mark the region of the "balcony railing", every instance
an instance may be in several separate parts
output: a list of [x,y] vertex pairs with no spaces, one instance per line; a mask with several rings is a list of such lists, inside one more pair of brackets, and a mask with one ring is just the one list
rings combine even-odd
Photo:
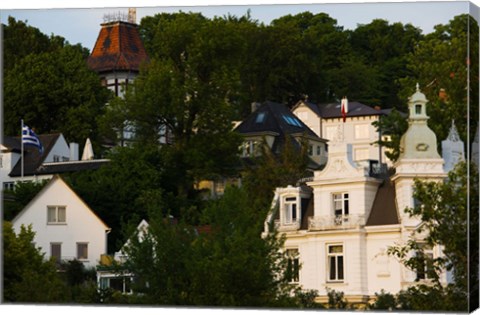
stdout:
[[363,215],[339,215],[337,216],[317,216],[308,218],[308,229],[313,231],[345,229],[351,229],[366,225],[365,224],[365,219]]
[[290,223],[281,222],[280,220],[276,220],[274,221],[275,227],[275,229],[280,232],[282,232],[295,231],[300,229],[300,221],[294,221]]

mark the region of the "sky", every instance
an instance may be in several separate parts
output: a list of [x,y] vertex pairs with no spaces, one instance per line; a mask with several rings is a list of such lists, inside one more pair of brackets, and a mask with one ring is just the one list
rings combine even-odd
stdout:
[[[468,12],[470,6],[468,1],[433,1],[377,2],[365,0],[336,1],[260,0],[243,1],[233,0],[201,0],[197,1],[173,0],[154,1],[150,0],[135,1],[111,0],[92,0],[62,2],[58,1],[42,1],[41,4],[31,1],[19,0],[0,5],[0,21],[4,24],[8,23],[8,16],[13,16],[18,20],[27,21],[29,25],[39,28],[44,33],[48,35],[52,34],[62,36],[71,44],[79,43],[84,47],[92,50],[99,32],[105,14],[114,13],[127,13],[129,7],[137,7],[137,23],[145,16],[163,12],[200,12],[205,16],[209,18],[228,15],[243,16],[250,10],[250,14],[253,19],[266,24],[281,16],[309,11],[313,13],[325,12],[337,20],[337,24],[345,29],[354,29],[360,24],[367,24],[377,18],[385,19],[391,23],[397,22],[410,23],[422,30],[424,34],[432,32],[436,24],[446,24],[456,15]],[[476,0],[470,3],[480,5],[480,0]]]

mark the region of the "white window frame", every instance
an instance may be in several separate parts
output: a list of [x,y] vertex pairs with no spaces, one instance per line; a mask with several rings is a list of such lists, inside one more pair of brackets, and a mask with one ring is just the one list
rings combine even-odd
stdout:
[[[64,225],[67,223],[66,214],[66,208],[68,207],[61,205],[51,205],[47,206],[47,224],[50,225]],[[55,210],[53,218],[50,214],[52,209],[54,212]],[[63,218],[59,215],[61,210],[62,212],[63,210]]]
[[[421,273],[419,269],[415,270],[416,279],[422,281],[426,281],[431,280],[434,278],[429,276],[430,271],[433,266],[428,263],[428,262],[424,260],[423,267],[424,268],[422,272]],[[433,248],[429,247],[428,247],[424,244],[420,244],[420,246],[423,250],[423,256],[429,259],[433,262],[433,260],[435,257]],[[418,256],[419,256],[420,252],[418,252],[414,254]]]
[[297,198],[296,196],[285,196],[283,202],[283,210],[284,208],[283,215],[284,213],[283,222],[285,224],[293,224],[299,221],[299,209],[298,205]]
[[[87,242],[77,242],[76,245],[76,251],[77,253],[76,258],[81,261],[87,261],[89,258],[88,251],[89,243]],[[81,247],[85,245],[86,255],[83,255],[83,253],[81,253]]]
[[[341,225],[343,221],[344,222],[348,221],[348,219],[350,208],[350,196],[348,192],[337,192],[332,194],[332,210],[334,218],[334,223],[337,225]],[[341,207],[338,207],[338,203],[340,203]]]
[[368,124],[356,124],[354,127],[354,133],[355,139],[369,139],[370,137],[370,128]]
[[288,279],[290,284],[291,283],[299,283],[300,273],[300,262],[299,257],[300,257],[298,248],[286,248],[286,253],[288,261],[287,268],[292,268],[291,273],[291,279]]
[[[335,243],[333,244],[326,244],[326,254],[327,260],[326,264],[327,270],[326,269],[327,282],[332,282],[343,283],[345,280],[345,260],[344,243]],[[332,247],[341,247],[341,252],[331,252]],[[335,268],[332,276],[332,270],[331,266],[334,262]]]

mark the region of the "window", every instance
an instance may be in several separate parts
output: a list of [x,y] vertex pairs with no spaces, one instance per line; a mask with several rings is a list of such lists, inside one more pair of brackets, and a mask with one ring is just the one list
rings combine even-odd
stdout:
[[54,258],[55,258],[55,260],[58,264],[61,260],[61,243],[51,243],[50,246],[50,256]]
[[321,146],[318,145],[317,148],[317,155],[321,155]]
[[308,149],[308,153],[311,157],[313,154],[313,146],[311,145],[309,145]]
[[256,121],[254,122],[259,123],[263,123],[265,120],[266,112],[260,112],[257,114]]
[[286,197],[284,203],[284,223],[287,224],[295,223],[297,220],[297,206],[296,197]]
[[415,107],[415,114],[420,115],[422,111],[422,106],[420,104],[416,104]]
[[369,137],[369,125],[367,124],[357,124],[359,125],[355,125],[355,139],[368,139]]
[[53,157],[53,161],[56,162],[60,162],[60,156],[58,155],[54,155]]
[[327,248],[328,254],[327,252],[328,280],[329,281],[343,282],[344,278],[344,262],[343,249],[343,245],[328,245]]
[[292,126],[301,127],[303,127],[302,126],[299,120],[296,118],[292,116],[284,115],[282,115],[286,123]]
[[13,191],[14,189],[15,183],[13,182],[4,182],[3,184],[3,188],[4,190],[8,190]]
[[421,280],[429,279],[433,279],[435,276],[435,272],[433,264],[434,255],[433,254],[433,250],[429,247],[424,247],[422,251],[417,252],[416,254],[418,261],[418,263],[416,273],[416,277],[417,275],[416,281]]
[[50,224],[66,224],[66,207],[64,206],[48,206],[47,209],[47,223]]
[[77,259],[80,260],[87,260],[88,258],[88,243],[77,243]]
[[256,155],[256,151],[258,150],[258,141],[257,141],[249,140],[251,141],[246,141],[243,143],[242,152],[242,156],[245,157],[251,157]]
[[327,126],[325,132],[326,139],[331,140],[335,139],[337,135],[337,126]]
[[299,256],[298,249],[287,249],[286,254],[287,252],[287,265],[286,276],[289,282],[294,283],[298,283],[299,281]]
[[0,168],[3,168],[3,155],[0,155]]
[[340,224],[344,221],[348,220],[349,208],[349,194],[347,193],[336,193],[338,194],[333,194],[333,204],[334,208],[335,224],[339,225]]

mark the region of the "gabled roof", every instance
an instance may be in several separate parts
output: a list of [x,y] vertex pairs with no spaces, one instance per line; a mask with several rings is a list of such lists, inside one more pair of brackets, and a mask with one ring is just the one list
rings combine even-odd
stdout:
[[[39,138],[44,148],[43,152],[41,155],[37,149],[26,146],[24,148],[24,154],[25,158],[24,165],[24,176],[60,174],[63,173],[87,170],[94,170],[111,161],[105,159],[99,160],[75,161],[48,163],[43,163],[49,154],[57,141],[62,134],[58,133],[55,134],[50,134],[38,135]],[[5,136],[3,145],[11,151],[16,152],[21,154],[21,142],[20,137],[11,137]],[[22,160],[22,156],[20,158],[9,174],[10,177],[21,177]]]
[[366,223],[367,226],[386,225],[399,224],[398,214],[395,199],[396,201],[396,197],[395,188],[393,184],[390,180],[386,179],[381,185],[378,189],[374,201],[369,217]]
[[103,24],[96,42],[91,54],[88,59],[88,66],[93,70],[99,73],[103,72],[120,71],[129,71],[138,72],[140,68],[141,63],[148,61],[148,57],[138,31],[138,25],[122,21],[117,21]]
[[35,203],[40,196],[48,192],[54,185],[59,184],[66,186],[69,191],[71,191],[72,195],[80,201],[83,205],[100,223],[107,231],[112,229],[106,225],[103,221],[85,202],[62,178],[58,175],[55,175],[42,189],[15,217],[12,221],[13,224]]
[[[51,150],[60,136],[60,132],[55,134],[50,134],[38,135],[38,137],[43,146],[44,149],[41,155],[37,149],[26,146],[24,146],[24,155],[25,159],[24,164],[24,175],[35,175],[37,169],[41,166],[45,159],[49,154]],[[12,150],[21,153],[21,141],[20,137],[12,137],[4,136],[4,146],[11,146]],[[13,168],[9,176],[15,177],[16,176],[21,176],[22,156]]]
[[[285,145],[285,141],[290,141],[294,148],[300,149],[300,143],[293,138],[297,136],[305,136],[320,141],[328,141],[319,137],[306,125],[297,117],[294,115],[286,105],[269,101],[266,101],[254,112],[250,114],[247,118],[236,127],[235,131],[245,136],[256,136],[273,135],[275,138],[271,149],[274,154],[278,154],[283,146]],[[307,167],[310,169],[318,169],[320,166],[309,158],[309,163]],[[248,162],[248,158],[243,159]]]
[[286,135],[303,134],[322,140],[306,125],[297,117],[292,113],[286,105],[278,103],[267,101],[260,106],[257,110],[249,115],[243,122],[239,124],[235,130],[240,133],[245,135],[254,134],[271,133],[283,137]]

